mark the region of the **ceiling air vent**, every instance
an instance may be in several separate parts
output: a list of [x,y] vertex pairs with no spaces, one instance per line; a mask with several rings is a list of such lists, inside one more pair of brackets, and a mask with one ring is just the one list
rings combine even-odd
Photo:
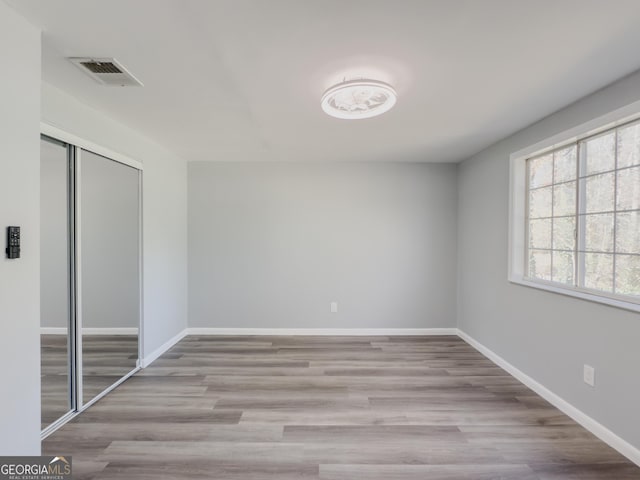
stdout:
[[69,60],[84,72],[99,83],[108,86],[143,86],[143,84],[136,78],[124,67],[113,58],[98,58],[70,57]]

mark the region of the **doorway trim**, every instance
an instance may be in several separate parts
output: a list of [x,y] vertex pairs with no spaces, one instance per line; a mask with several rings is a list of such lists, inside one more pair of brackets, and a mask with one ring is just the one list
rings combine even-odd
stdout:
[[68,132],[58,127],[46,122],[41,122],[41,134],[48,136],[66,143],[97,154],[115,161],[132,167],[142,172],[144,164],[125,155],[103,146]]

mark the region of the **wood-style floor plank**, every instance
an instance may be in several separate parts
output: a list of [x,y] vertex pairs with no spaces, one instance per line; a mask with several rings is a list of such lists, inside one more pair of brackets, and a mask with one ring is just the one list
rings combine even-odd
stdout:
[[43,442],[45,454],[72,455],[77,478],[92,480],[208,479],[227,480],[557,480],[640,479],[640,469],[456,337],[371,337],[193,336],[183,339],[173,349]]
[[[91,399],[109,387],[135,368],[138,355],[138,335],[88,335],[84,334],[82,339],[83,361],[83,394],[85,402]],[[41,426],[42,430],[71,410],[69,369],[68,336],[60,334],[42,334],[40,338],[41,362]]]

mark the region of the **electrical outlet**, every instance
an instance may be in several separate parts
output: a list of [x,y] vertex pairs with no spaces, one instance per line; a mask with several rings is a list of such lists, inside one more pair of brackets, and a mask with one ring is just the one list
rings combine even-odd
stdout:
[[337,313],[338,311],[338,306],[337,302],[331,302],[330,307],[331,314],[332,313]]
[[595,368],[586,364],[584,366],[583,378],[585,383],[593,387],[595,386]]

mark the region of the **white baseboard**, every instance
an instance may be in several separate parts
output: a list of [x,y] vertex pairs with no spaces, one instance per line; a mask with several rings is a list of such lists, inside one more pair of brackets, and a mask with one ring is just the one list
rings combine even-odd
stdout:
[[535,380],[524,373],[488,348],[464,332],[458,329],[458,336],[485,356],[553,405],[607,444],[636,464],[640,466],[640,450],[635,447],[598,422]]
[[240,336],[245,335],[251,335],[260,336],[264,335],[273,336],[303,336],[307,335],[312,336],[396,336],[400,335],[413,336],[457,335],[457,328],[385,328],[375,329],[364,328],[352,329],[296,328],[187,328],[187,335],[236,335]]
[[68,334],[68,330],[67,328],[57,327],[41,327],[40,330],[40,334],[43,335],[66,335]]
[[[83,334],[90,335],[138,335],[138,328],[132,327],[104,328],[94,328],[88,327],[82,329]],[[67,335],[68,329],[61,327],[40,327],[40,333],[44,335]]]
[[171,348],[183,338],[187,335],[187,329],[184,329],[148,355],[145,355],[141,362],[141,368],[147,368],[154,361]]
[[89,327],[85,328],[82,328],[82,333],[88,335],[136,335],[139,333],[139,329],[134,327],[104,328],[96,328]]

